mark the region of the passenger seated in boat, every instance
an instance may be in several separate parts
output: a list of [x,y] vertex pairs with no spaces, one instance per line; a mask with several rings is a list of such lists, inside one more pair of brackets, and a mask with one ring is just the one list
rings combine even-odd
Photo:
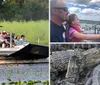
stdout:
[[1,47],[4,41],[3,33],[1,31],[0,33],[0,47]]
[[15,41],[14,39],[15,45],[21,45],[21,43],[20,36],[16,36]]
[[6,47],[10,47],[10,34],[8,33],[6,33],[4,37],[5,48]]
[[76,14],[68,14],[67,17],[67,22],[69,25],[69,29],[68,27],[69,31],[69,37],[71,42],[80,42],[84,40],[94,40],[92,39],[96,40],[96,39],[100,40],[100,34],[83,34],[79,26],[79,19]]
[[21,35],[20,41],[21,39],[21,44],[24,44],[25,42],[25,36],[23,35]]

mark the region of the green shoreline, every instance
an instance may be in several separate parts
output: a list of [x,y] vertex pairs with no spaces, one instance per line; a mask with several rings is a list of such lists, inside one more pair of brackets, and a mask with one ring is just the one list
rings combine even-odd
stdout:
[[41,44],[48,45],[49,41],[48,37],[49,39],[48,35],[49,37],[48,33],[49,35],[49,21],[47,20],[40,20],[38,21],[27,21],[29,22],[23,21],[22,22],[14,21],[10,22],[6,21],[0,21],[0,26],[4,26],[2,27],[0,27],[0,31],[6,31],[11,33],[15,33],[16,35],[20,35],[24,34],[25,36],[25,40],[29,42],[35,43],[39,44],[37,43]]

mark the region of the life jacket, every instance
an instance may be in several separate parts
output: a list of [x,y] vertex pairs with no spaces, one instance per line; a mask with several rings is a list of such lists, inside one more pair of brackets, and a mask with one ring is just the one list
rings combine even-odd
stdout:
[[[81,32],[80,28],[76,25],[75,24],[71,24],[70,27],[74,28],[77,32],[81,33]],[[82,41],[82,40],[75,37],[72,37],[71,42],[78,42]]]

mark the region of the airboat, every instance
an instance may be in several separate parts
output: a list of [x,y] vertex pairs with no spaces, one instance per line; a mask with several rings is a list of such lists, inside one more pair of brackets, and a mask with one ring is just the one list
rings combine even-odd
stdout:
[[4,48],[0,48],[0,55],[3,56],[8,56],[16,52],[21,50],[23,48],[29,44],[30,43],[26,43],[26,44],[16,46],[7,48],[2,47]]
[[0,57],[3,57],[1,56],[8,58],[21,59],[36,59],[47,58],[49,55],[49,50],[48,46],[37,44],[29,43],[25,43],[25,44],[12,47],[8,48],[0,48]]

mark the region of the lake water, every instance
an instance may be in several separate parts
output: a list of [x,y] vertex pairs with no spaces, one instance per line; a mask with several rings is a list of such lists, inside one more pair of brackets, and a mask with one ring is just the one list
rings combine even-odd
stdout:
[[41,80],[42,81],[50,79],[49,78],[49,70],[48,66],[49,68],[48,63],[39,63],[37,64],[6,64],[0,65],[0,83],[9,81],[6,79],[11,79],[12,81],[16,81],[21,80],[21,81],[36,80]]
[[80,25],[83,30],[83,33],[88,34],[100,34],[100,25],[92,24],[81,23]]
[[[100,34],[100,24],[95,24],[97,23],[91,24],[87,23],[89,24],[85,23],[81,23],[80,26],[82,30],[83,33],[86,34]],[[100,42],[100,40],[95,39],[97,40],[88,40],[85,42],[92,42],[90,41],[95,42]]]

